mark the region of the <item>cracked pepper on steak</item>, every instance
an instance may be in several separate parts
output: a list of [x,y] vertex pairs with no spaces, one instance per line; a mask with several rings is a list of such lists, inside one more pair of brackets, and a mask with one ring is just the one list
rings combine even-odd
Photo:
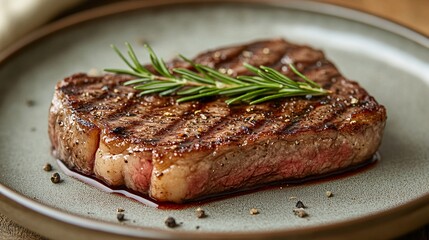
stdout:
[[[162,97],[155,95],[137,96],[137,92],[131,87],[122,85],[132,77],[121,75],[89,76],[81,73],[72,75],[57,84],[49,115],[49,134],[54,150],[54,155],[75,171],[94,176],[111,186],[122,186],[146,194],[158,201],[183,202],[224,192],[247,188],[266,183],[323,174],[364,162],[375,153],[380,144],[386,119],[386,110],[356,82],[346,79],[330,61],[326,59],[322,51],[306,46],[293,44],[282,39],[272,39],[247,44],[227,47],[206,52],[195,57],[193,61],[236,75],[250,74],[241,64],[246,62],[256,66],[263,65],[271,67],[294,79],[298,79],[286,65],[292,61],[297,69],[332,93],[326,96],[286,98],[255,105],[246,104],[227,106],[222,98],[213,98],[176,104],[174,96]],[[174,60],[168,66],[193,68],[183,61]]]

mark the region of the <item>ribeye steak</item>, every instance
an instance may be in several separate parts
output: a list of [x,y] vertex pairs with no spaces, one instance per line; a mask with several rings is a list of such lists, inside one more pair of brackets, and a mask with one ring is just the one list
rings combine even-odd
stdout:
[[[380,144],[386,119],[386,109],[356,83],[343,77],[333,64],[327,60],[322,52],[307,46],[293,44],[281,39],[272,39],[218,49],[201,54],[194,58],[195,62],[210,66],[233,75],[250,74],[241,64],[246,62],[256,66],[265,65],[276,69],[292,78],[297,78],[288,67],[287,62],[293,62],[297,69],[332,93],[326,96],[286,98],[255,105],[242,104],[227,106],[222,98],[213,98],[177,104],[174,96],[162,97],[155,95],[138,96],[133,87],[123,86],[124,81],[131,80],[129,76],[108,74],[96,77],[85,74],[74,74],[57,84],[49,115],[49,133],[55,156],[63,161],[69,168],[88,175],[92,175],[112,186],[123,186],[150,196],[159,201],[182,202],[234,190],[247,188],[271,182],[323,174],[364,162],[375,153]],[[168,63],[169,67],[192,67],[183,61],[175,60]]]

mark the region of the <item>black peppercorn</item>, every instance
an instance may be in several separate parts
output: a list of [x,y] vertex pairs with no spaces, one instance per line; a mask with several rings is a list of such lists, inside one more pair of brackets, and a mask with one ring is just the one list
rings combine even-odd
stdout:
[[166,226],[170,228],[178,227],[177,226],[176,220],[172,217],[168,217],[167,219],[166,217],[165,224]]
[[118,221],[120,221],[120,222],[125,220],[124,215],[125,217],[124,213],[120,212],[118,212],[116,216]]
[[59,174],[60,173],[54,173],[51,178],[52,183],[56,184],[61,182],[61,178]]
[[299,201],[296,203],[296,207],[299,208],[306,208],[304,204],[303,205],[302,201]]
[[125,128],[123,127],[117,127],[113,129],[112,132],[112,133],[122,135],[120,134],[124,134]]
[[48,172],[52,170],[52,165],[48,163],[46,163],[43,168],[43,170]]

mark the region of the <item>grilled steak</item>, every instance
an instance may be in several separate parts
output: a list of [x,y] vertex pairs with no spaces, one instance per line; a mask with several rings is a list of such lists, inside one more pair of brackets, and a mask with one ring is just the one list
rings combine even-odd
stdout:
[[[55,156],[62,160],[69,168],[88,175],[94,175],[111,186],[125,186],[133,190],[144,193],[159,201],[182,202],[223,192],[256,186],[260,184],[288,179],[294,179],[323,174],[363,162],[374,154],[380,144],[386,118],[386,109],[355,82],[345,79],[332,63],[326,59],[322,52],[309,47],[293,44],[280,38],[210,51],[196,56],[195,62],[210,66],[233,75],[250,73],[242,66],[242,62],[272,67],[291,77],[297,79],[287,66],[287,62],[293,62],[297,69],[332,93],[321,97],[299,97],[287,98],[256,105],[239,105],[227,106],[222,98],[214,98],[177,104],[174,97],[160,97],[156,95],[137,97],[134,89],[122,85],[130,76],[108,74],[103,76],[93,77],[83,74],[76,74],[63,80],[57,84],[49,115],[49,133]],[[185,62],[175,60],[169,63],[169,67],[191,67]]]

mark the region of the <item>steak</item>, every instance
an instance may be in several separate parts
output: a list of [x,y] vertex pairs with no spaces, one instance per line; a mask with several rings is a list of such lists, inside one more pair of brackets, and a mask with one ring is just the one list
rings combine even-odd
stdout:
[[[326,59],[323,52],[310,47],[291,43],[281,39],[272,39],[236,46],[231,46],[202,53],[193,59],[197,63],[204,64],[232,75],[251,74],[241,65],[246,62],[255,66],[269,66],[294,79],[299,79],[287,66],[291,61],[298,70],[325,88],[332,91],[330,95],[317,97],[311,96],[286,98],[255,105],[243,104],[228,106],[221,97],[176,104],[175,96],[163,97],[156,95],[138,96],[134,88],[122,84],[133,77],[123,75],[91,76],[81,73],[68,77],[57,84],[49,114],[49,134],[55,156],[61,160],[70,168],[87,175],[92,175],[111,186],[124,186],[135,191],[146,194],[158,201],[181,202],[202,198],[216,194],[254,187],[266,183],[324,174],[358,164],[372,157],[379,147],[386,119],[386,110],[356,82],[346,79],[330,61]],[[168,63],[168,67],[183,67],[193,70],[188,63],[177,59]]]

